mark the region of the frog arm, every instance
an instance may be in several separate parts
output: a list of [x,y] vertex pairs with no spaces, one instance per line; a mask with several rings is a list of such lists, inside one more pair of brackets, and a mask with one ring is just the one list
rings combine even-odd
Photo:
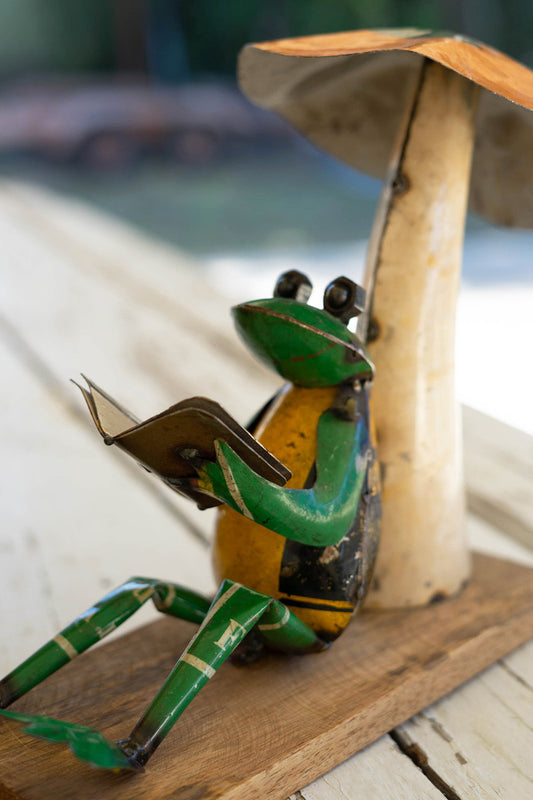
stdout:
[[345,421],[330,411],[326,411],[320,418],[317,429],[317,480],[311,489],[296,489],[279,487],[257,474],[223,441],[216,441],[217,462],[205,463],[198,471],[198,487],[221,500],[241,514],[289,539],[315,546],[325,546],[338,543],[348,531],[355,518],[365,477],[370,448],[368,433],[363,421]]

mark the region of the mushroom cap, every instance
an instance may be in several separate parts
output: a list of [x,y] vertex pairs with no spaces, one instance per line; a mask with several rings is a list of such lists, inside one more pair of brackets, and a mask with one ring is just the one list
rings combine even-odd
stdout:
[[509,226],[533,228],[533,114],[533,71],[496,50],[481,43],[455,34],[406,29],[392,30],[365,30],[281,40],[248,45],[240,52],[239,79],[244,93],[257,104],[276,111],[315,144],[358,170],[381,179],[386,177],[395,137],[419,71],[421,57],[427,57],[479,84],[481,93],[477,117],[469,206],[478,214],[496,223]]

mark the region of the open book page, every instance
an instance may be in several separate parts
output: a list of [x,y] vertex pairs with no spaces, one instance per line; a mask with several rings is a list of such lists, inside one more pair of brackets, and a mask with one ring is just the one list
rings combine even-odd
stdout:
[[218,505],[219,501],[203,492],[184,485],[186,479],[195,476],[195,472],[185,454],[193,452],[194,456],[202,460],[215,461],[215,440],[225,441],[253,470],[268,480],[279,485],[284,485],[291,475],[290,471],[256,440],[217,403],[206,398],[193,397],[172,406],[161,413],[141,422],[91,381],[86,379],[88,388],[80,387],[97,428],[107,444],[114,444],[131,455],[142,465],[162,478],[171,488],[194,499],[201,508]]
[[93,420],[98,430],[103,437],[113,437],[139,423],[139,419],[125,409],[86,376],[82,375],[88,386],[88,389],[73,381],[81,391],[85,399]]

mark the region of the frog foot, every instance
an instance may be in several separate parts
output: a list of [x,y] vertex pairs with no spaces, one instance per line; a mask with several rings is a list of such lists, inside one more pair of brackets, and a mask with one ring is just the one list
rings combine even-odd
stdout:
[[0,715],[8,719],[18,722],[21,729],[26,734],[52,742],[66,744],[77,758],[90,764],[94,767],[118,772],[124,770],[140,772],[144,771],[142,766],[133,763],[117,744],[109,740],[93,728],[59,720],[48,717],[2,710]]

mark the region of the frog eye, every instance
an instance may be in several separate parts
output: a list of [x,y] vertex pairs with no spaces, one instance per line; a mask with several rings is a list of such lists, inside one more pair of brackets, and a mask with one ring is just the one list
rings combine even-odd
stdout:
[[324,295],[324,309],[334,316],[339,318],[346,325],[351,318],[358,315],[364,310],[366,302],[366,293],[364,289],[346,277],[342,276],[330,282],[326,288]]
[[296,300],[303,303],[307,303],[312,291],[312,285],[308,277],[304,274],[296,270],[291,270],[283,273],[278,278],[274,288],[274,297],[287,298]]

